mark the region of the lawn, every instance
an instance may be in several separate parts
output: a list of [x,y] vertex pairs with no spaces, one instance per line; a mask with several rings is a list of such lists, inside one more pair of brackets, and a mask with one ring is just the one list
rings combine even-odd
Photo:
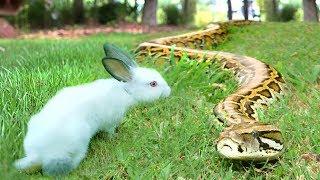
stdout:
[[[295,178],[320,178],[320,169],[316,162],[306,162],[300,157],[306,153],[320,153],[320,86],[319,82],[320,62],[320,26],[316,24],[288,23],[264,23],[257,25],[232,28],[227,40],[215,49],[254,57],[270,64],[282,73],[289,86],[287,96],[276,102],[266,111],[261,111],[259,116],[262,121],[277,125],[283,133],[286,144],[286,151],[278,162],[256,166],[249,163],[242,163],[221,158],[214,149],[214,142],[223,128],[216,123],[212,110],[217,103],[236,89],[236,83],[230,71],[221,69],[218,64],[209,65],[205,64],[198,65],[185,58],[176,65],[157,67],[149,60],[140,65],[159,69],[172,88],[172,95],[168,98],[149,104],[141,104],[131,109],[119,128],[117,138],[111,139],[105,133],[100,133],[92,139],[87,156],[77,169],[67,176],[71,179],[88,179],[129,178],[135,179],[168,178],[243,179],[256,178],[260,179]],[[17,172],[12,166],[12,162],[23,155],[22,143],[26,130],[26,125],[31,115],[36,113],[58,90],[64,87],[90,82],[96,79],[109,77],[101,64],[103,54],[102,43],[111,42],[129,50],[141,42],[157,37],[167,36],[169,34],[136,35],[113,33],[106,36],[100,35],[70,40],[0,40],[0,46],[6,48],[4,52],[0,52],[0,126],[0,177],[5,179],[44,178],[41,174],[27,175]],[[223,84],[222,89],[211,84]]]

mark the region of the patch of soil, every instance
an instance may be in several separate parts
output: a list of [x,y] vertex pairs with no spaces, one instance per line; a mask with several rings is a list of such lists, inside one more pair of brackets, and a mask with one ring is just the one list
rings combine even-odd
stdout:
[[135,34],[150,33],[167,31],[171,31],[175,30],[182,29],[182,27],[172,26],[158,26],[152,27],[144,25],[133,23],[119,23],[119,24],[112,26],[94,26],[72,27],[67,27],[59,29],[51,30],[40,30],[30,33],[20,34],[19,38],[70,38],[76,38],[101,33],[105,34],[113,32],[125,32]]
[[301,158],[308,162],[315,162],[320,163],[320,154],[312,153],[306,153],[302,155]]
[[17,37],[18,33],[13,26],[12,26],[5,20],[6,19],[0,18],[0,38],[13,38]]

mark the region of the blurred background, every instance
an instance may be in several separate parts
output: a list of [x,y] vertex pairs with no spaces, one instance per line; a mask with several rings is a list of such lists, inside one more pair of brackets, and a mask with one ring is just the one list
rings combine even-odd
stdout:
[[220,21],[246,19],[261,21],[277,21],[281,22],[296,21],[310,21],[319,22],[319,16],[318,16],[320,0],[0,0],[0,37],[13,37],[22,32],[25,33],[43,30],[48,30],[83,27],[101,27],[125,24],[124,28],[135,28],[139,26],[155,27],[166,26],[201,27],[206,25],[211,22]]

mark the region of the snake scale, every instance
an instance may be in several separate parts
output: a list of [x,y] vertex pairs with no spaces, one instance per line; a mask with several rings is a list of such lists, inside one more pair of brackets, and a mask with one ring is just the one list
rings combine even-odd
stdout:
[[202,30],[181,35],[161,38],[142,43],[137,47],[136,55],[138,60],[147,57],[163,58],[168,59],[173,56],[178,59],[186,55],[189,59],[193,59],[199,61],[210,61],[219,62],[223,68],[230,69],[234,72],[239,83],[239,88],[232,94],[218,104],[213,110],[216,117],[227,126],[216,141],[216,147],[218,152],[224,157],[229,159],[249,161],[266,161],[276,159],[282,154],[284,149],[283,140],[280,130],[276,126],[259,122],[257,114],[257,108],[266,107],[274,100],[282,96],[285,89],[285,83],[279,72],[272,67],[260,61],[253,58],[220,51],[211,51],[212,47],[223,41],[227,35],[229,26],[238,26],[250,24],[253,21],[231,21],[228,22],[213,24]]

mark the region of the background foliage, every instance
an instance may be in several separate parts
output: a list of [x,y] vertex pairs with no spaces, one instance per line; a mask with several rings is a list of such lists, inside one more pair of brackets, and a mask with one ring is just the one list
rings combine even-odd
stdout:
[[[158,0],[157,16],[159,24],[178,25],[190,25],[203,26],[213,21],[227,20],[227,9],[221,9],[226,7],[226,1],[192,0]],[[7,17],[11,23],[23,29],[32,29],[60,27],[77,24],[74,14],[74,7],[73,2],[78,0],[26,0],[26,2],[18,15],[13,17]],[[104,24],[120,22],[141,22],[142,10],[144,5],[143,1],[127,0],[81,0],[84,5],[83,7],[84,21],[79,24]],[[259,16],[254,20],[288,21],[298,21],[302,20],[302,0],[254,0],[255,13]],[[236,0],[232,0],[234,15],[235,18],[243,18],[241,10],[242,4]],[[276,10],[269,16],[271,3],[276,2]],[[186,4],[190,6],[189,8],[184,7]],[[273,18],[266,18],[270,16]],[[197,4],[192,4],[194,2]]]

